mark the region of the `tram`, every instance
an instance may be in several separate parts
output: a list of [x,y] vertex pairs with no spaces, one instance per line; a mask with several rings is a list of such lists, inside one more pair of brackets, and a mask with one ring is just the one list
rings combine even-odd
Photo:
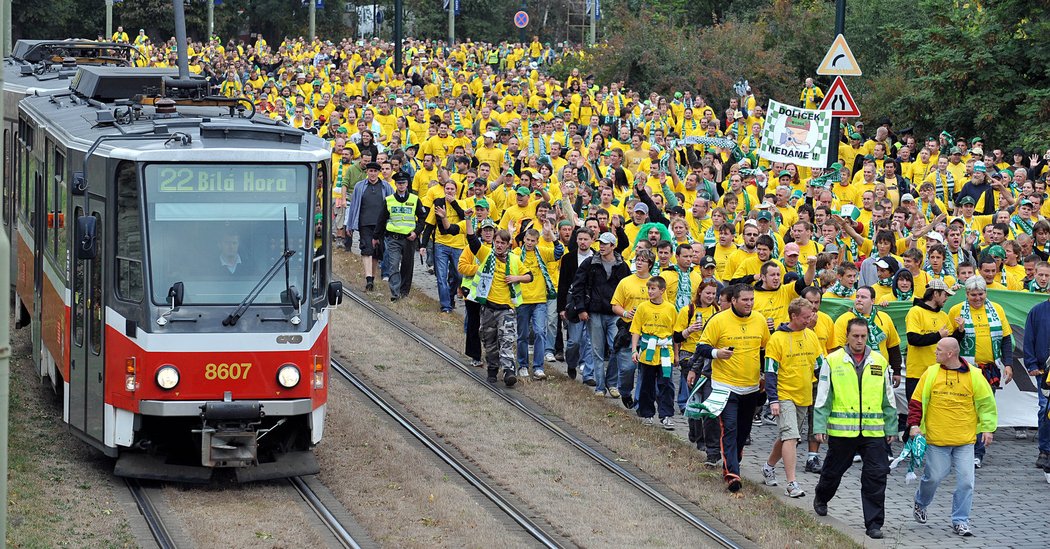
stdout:
[[[318,473],[312,449],[323,437],[329,372],[329,309],[341,301],[341,284],[331,281],[329,149],[324,140],[263,117],[254,118],[254,107],[246,101],[209,96],[204,81],[188,76],[184,47],[180,47],[179,71],[115,66],[78,66],[66,89],[37,94],[5,89],[5,98],[21,93],[10,138],[5,193],[13,198],[9,221],[15,260],[16,317],[32,331],[33,360],[61,397],[64,421],[75,435],[115,459],[116,475],[204,483],[219,469],[230,470],[240,482]],[[176,13],[177,36],[185,44],[185,27]]]

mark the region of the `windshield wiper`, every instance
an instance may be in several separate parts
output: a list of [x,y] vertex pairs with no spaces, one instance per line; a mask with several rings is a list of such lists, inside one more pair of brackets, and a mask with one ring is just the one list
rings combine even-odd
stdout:
[[[262,292],[262,291],[278,273],[283,264],[286,274],[286,295],[291,297],[298,294],[290,284],[289,260],[296,252],[288,248],[288,240],[287,210],[285,207],[284,216],[284,250],[281,255],[271,266],[242,301],[234,312],[221,322],[223,326],[234,326]],[[293,303],[297,308],[299,306]]]

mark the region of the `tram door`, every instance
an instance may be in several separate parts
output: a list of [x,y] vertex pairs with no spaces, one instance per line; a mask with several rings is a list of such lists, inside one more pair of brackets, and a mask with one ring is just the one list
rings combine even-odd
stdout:
[[104,435],[104,382],[105,378],[103,344],[105,326],[103,292],[105,247],[104,220],[99,212],[103,210],[103,203],[93,198],[90,202],[90,214],[85,213],[82,206],[76,206],[74,220],[86,215],[95,217],[97,252],[93,260],[73,260],[72,279],[72,337],[70,370],[69,421],[71,425],[97,440],[102,440]]

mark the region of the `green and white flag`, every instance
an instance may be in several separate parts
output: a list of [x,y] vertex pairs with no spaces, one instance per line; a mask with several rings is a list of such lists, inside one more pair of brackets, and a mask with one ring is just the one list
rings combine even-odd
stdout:
[[804,109],[770,100],[760,146],[759,156],[770,161],[788,162],[803,166],[823,168],[827,166],[829,161],[831,117],[830,111]]

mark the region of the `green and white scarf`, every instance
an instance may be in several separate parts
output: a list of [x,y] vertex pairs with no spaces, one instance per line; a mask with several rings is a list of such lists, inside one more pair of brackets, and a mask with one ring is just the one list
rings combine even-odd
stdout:
[[[547,300],[549,300],[557,298],[557,291],[555,288],[544,261],[537,248],[532,251],[535,253],[538,265],[543,277],[545,283],[546,289]],[[528,251],[522,246],[519,258],[524,265],[528,253]]]
[[[960,314],[964,320],[964,337],[959,355],[971,364],[977,365],[975,358],[977,342],[975,327],[973,323],[971,307],[968,301],[964,301]],[[1002,367],[1001,346],[1003,335],[1002,322],[995,308],[990,301],[986,300],[984,307],[989,327],[992,348],[993,360],[997,366]]]
[[711,248],[717,245],[718,239],[714,229],[713,225],[707,229],[704,236],[704,248]]
[[1013,225],[1022,230],[1028,235],[1031,236],[1033,233],[1033,228],[1034,224],[1030,221],[1022,218],[1018,215],[1014,215],[1011,219]]
[[874,351],[879,351],[881,343],[888,337],[877,323],[877,312],[873,306],[871,314],[866,316],[858,312],[855,307],[850,310],[855,316],[866,320],[869,330],[867,341],[867,346]]
[[954,188],[955,184],[953,175],[950,171],[946,171],[943,175],[937,170],[935,173],[935,190],[937,198],[941,199],[946,204],[953,201],[954,197]]
[[688,306],[692,299],[692,293],[690,270],[683,271],[676,263],[672,268],[678,276],[677,292],[675,302],[675,307],[676,311],[680,311],[684,307]]
[[1026,288],[1029,291],[1033,293],[1050,294],[1050,286],[1044,287],[1040,287],[1034,279],[1027,283]]
[[836,237],[836,244],[840,250],[846,248],[850,254],[849,261],[857,261],[859,258],[859,248],[855,240],[851,236],[848,240],[841,237]]
[[898,289],[894,289],[894,294],[896,298],[900,301],[907,302],[912,302],[914,298],[914,290],[912,290],[905,292]]
[[832,286],[827,290],[836,296],[842,298],[851,298],[855,295],[856,289],[851,287],[848,287],[842,284],[837,280],[836,280]]
[[671,378],[673,363],[673,347],[671,338],[661,338],[647,334],[642,334],[640,338],[640,343],[639,353],[641,360],[647,364],[651,364],[658,359],[661,370],[662,377]]
[[[496,253],[492,250],[482,265],[477,277],[477,283],[475,300],[480,304],[484,305],[487,301],[487,297],[491,291],[496,269]],[[515,307],[521,302],[521,293],[518,283],[507,284],[511,298],[512,303]],[[517,268],[512,269],[512,256],[508,254],[505,264],[505,277],[516,274]]]

